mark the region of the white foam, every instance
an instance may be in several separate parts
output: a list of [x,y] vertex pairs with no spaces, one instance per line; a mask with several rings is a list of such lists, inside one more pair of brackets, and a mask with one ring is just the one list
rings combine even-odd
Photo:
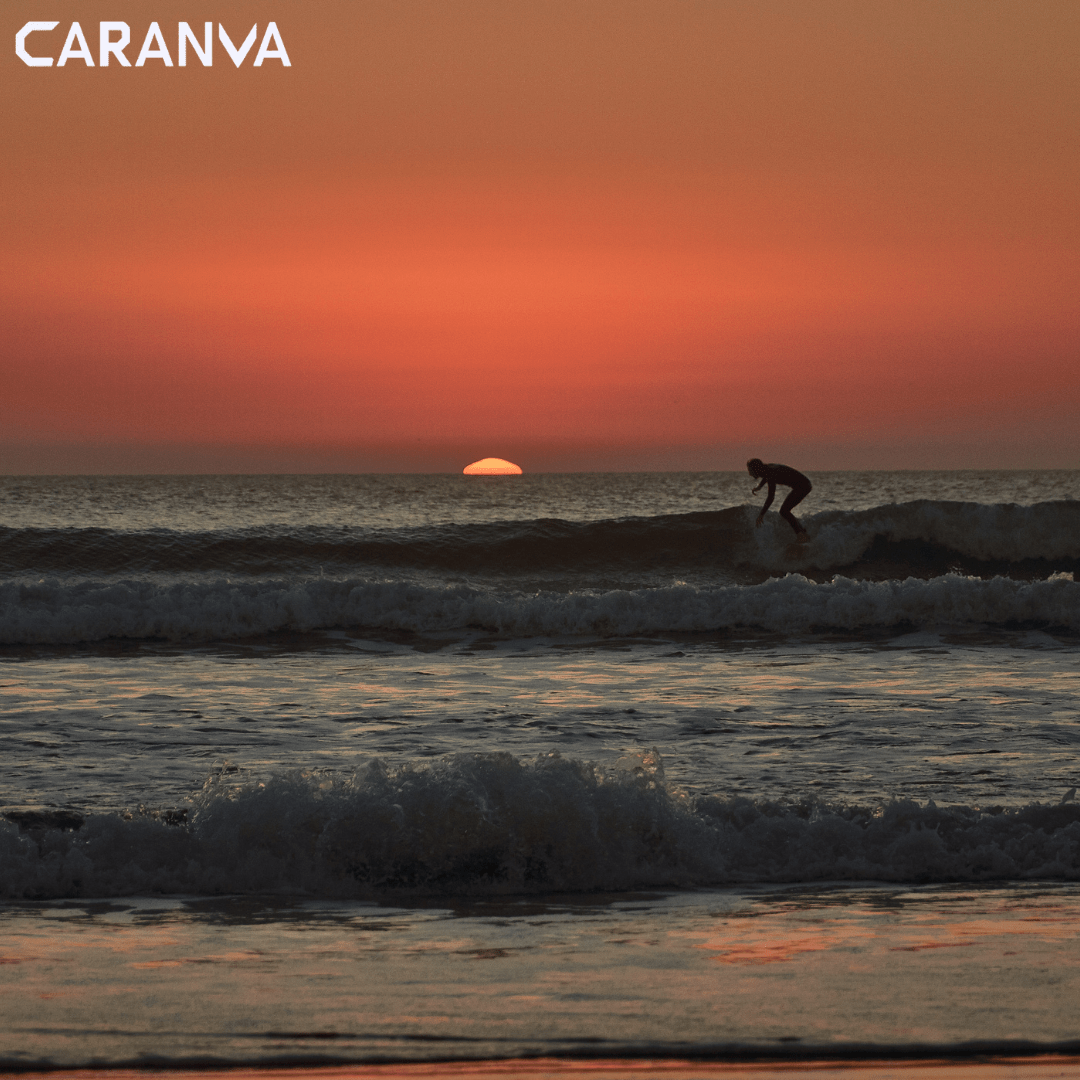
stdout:
[[252,579],[239,583],[223,580],[165,584],[148,580],[76,581],[55,578],[28,585],[9,582],[0,585],[0,641],[11,644],[96,642],[107,638],[230,639],[274,631],[340,627],[436,632],[477,626],[511,636],[696,632],[744,626],[782,632],[801,632],[813,627],[858,628],[1025,623],[1080,628],[1080,586],[1068,573],[1029,583],[1002,577],[983,579],[952,574],[925,580],[858,581],[839,576],[824,584],[791,573],[754,586],[702,588],[684,585],[653,589],[519,595],[460,585],[443,587],[354,579]]
[[1080,805],[1057,802],[1012,809],[943,808],[902,800],[877,808],[760,802],[718,795],[694,800],[665,785],[658,754],[628,756],[614,770],[551,753],[528,762],[500,753],[456,755],[441,761],[391,768],[376,760],[349,774],[295,771],[231,785],[221,776],[212,777],[194,804],[188,825],[173,826],[149,816],[93,815],[76,831],[38,829],[20,832],[13,823],[0,822],[0,895],[9,898],[103,897],[152,893],[210,894],[256,892],[363,897],[396,893],[506,893],[821,880],[955,881],[1046,878],[1080,880]]
[[[1029,559],[1080,559],[1080,501],[1057,501],[1025,506],[1010,504],[981,504],[922,500],[859,511],[835,511],[810,515],[805,519],[813,538],[812,543],[796,553],[795,566],[823,569],[848,566],[864,554],[878,537],[890,542],[921,541],[974,559],[1016,562]],[[754,531],[757,564],[775,568],[791,568],[794,563],[789,553],[792,538],[790,530],[779,518],[769,518],[770,528]]]

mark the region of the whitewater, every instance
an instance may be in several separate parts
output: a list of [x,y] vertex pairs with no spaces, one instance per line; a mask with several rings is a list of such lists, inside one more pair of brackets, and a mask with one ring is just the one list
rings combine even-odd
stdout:
[[697,632],[745,627],[776,631],[1018,623],[1076,629],[1080,604],[1080,502],[1065,499],[1026,505],[920,500],[865,509],[824,511],[808,517],[813,542],[793,549],[788,528],[776,517],[756,531],[752,507],[587,521],[546,518],[417,524],[406,519],[399,527],[321,524],[178,528],[175,522],[151,529],[95,525],[0,526],[0,643],[34,645],[125,639],[212,640],[277,632],[340,629],[428,632],[477,628],[512,636]]
[[[5,477],[0,479],[0,954],[8,978],[0,1065],[312,1061],[312,1032],[337,1033],[314,1056],[324,1062],[544,1053],[746,1053],[794,1039],[808,1056],[845,1045],[889,1047],[1066,1046],[1069,1012],[1033,977],[1034,947],[1061,987],[1076,980],[1061,941],[1079,939],[1080,786],[1080,471],[811,474],[815,489],[798,511],[812,538],[804,547],[774,512],[755,529],[760,499],[743,473],[528,476]],[[1012,1016],[1043,1002],[1017,1029],[932,1002],[1006,964]],[[826,1004],[814,990],[823,978],[844,1001],[873,1000],[883,971],[899,979],[877,1013]],[[173,1027],[139,1005],[121,1024],[102,1011],[114,995],[172,1002]],[[817,973],[778,1016],[766,1002],[793,967]],[[269,992],[257,957],[270,958],[289,993]],[[103,990],[64,1003],[57,978]],[[208,1012],[206,986],[190,981],[205,967],[223,988]],[[652,942],[644,969],[629,963],[626,942]],[[266,1001],[249,1015],[234,1012],[239,1000]],[[1038,930],[1021,949],[996,944]],[[843,967],[857,953],[867,979]],[[383,994],[367,993],[376,963]]]

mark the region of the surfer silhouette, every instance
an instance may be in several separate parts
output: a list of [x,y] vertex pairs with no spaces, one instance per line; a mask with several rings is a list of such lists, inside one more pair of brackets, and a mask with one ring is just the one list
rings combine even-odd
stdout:
[[798,542],[805,543],[809,541],[809,535],[791,511],[799,503],[812,491],[811,481],[803,474],[791,467],[780,464],[767,464],[755,457],[746,462],[749,475],[759,480],[752,493],[756,494],[764,485],[768,484],[768,496],[757,518],[756,524],[759,528],[763,523],[765,513],[773,502],[777,484],[791,488],[778,513],[791,525],[796,534]]

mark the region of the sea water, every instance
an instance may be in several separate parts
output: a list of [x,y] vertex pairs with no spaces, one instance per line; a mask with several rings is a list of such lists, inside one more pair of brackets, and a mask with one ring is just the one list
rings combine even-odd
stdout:
[[754,528],[761,497],[744,474],[452,476],[8,477],[0,481],[0,1057],[5,1065],[398,1060],[531,1054],[823,1054],[1071,1047],[1078,1036],[1080,832],[1077,690],[1080,682],[1080,472],[813,473],[814,491],[797,511],[813,537],[804,547],[775,512]]

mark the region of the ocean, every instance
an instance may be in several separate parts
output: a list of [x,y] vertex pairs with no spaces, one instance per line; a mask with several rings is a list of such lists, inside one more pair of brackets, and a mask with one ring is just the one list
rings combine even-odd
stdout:
[[1080,471],[820,472],[798,513],[812,536],[803,546],[774,511],[753,527],[762,499],[745,473],[0,478],[0,1068],[374,1065],[509,1059],[775,1061],[1080,1053],[1080,580]]

